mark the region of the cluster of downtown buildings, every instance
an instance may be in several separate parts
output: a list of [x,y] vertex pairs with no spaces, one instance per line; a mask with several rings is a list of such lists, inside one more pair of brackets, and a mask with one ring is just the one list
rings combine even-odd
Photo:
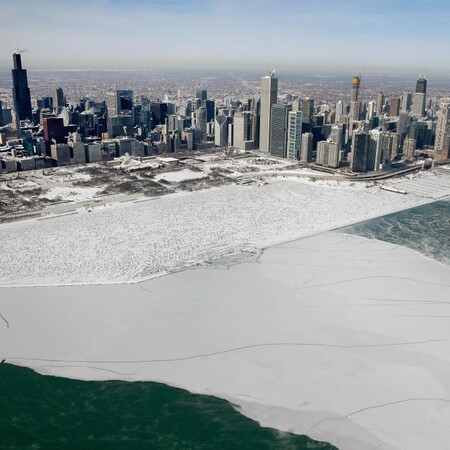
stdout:
[[352,77],[348,105],[340,100],[334,105],[323,104],[316,106],[312,98],[299,98],[289,94],[280,101],[278,93],[278,81],[274,73],[261,77],[261,92],[245,100],[229,98],[210,100],[205,89],[198,90],[194,98],[182,99],[180,92],[176,101],[155,101],[143,96],[135,98],[132,90],[117,90],[107,93],[105,101],[95,102],[87,98],[80,99],[77,104],[67,105],[62,88],[55,87],[51,96],[38,98],[33,109],[26,73],[19,53],[14,53],[12,74],[13,84],[13,109],[3,108],[0,102],[0,172],[37,169],[59,165],[96,162],[129,154],[138,158],[156,154],[217,148],[230,148],[242,151],[259,150],[260,153],[330,168],[347,167],[354,172],[379,171],[389,168],[393,161],[413,161],[418,158],[432,157],[436,160],[447,160],[450,156],[450,104],[427,99],[427,81],[423,76],[418,80],[414,92],[404,92],[402,96],[386,99],[382,92],[372,101],[365,103],[360,99],[361,77]]

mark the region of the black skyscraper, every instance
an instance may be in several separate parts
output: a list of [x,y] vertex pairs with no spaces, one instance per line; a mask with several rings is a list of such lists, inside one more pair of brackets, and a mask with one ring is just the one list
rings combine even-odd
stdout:
[[30,91],[28,87],[27,74],[26,70],[22,69],[21,55],[18,53],[14,53],[13,56],[14,69],[12,69],[13,91],[14,108],[18,116],[19,120],[32,119],[32,113]]
[[417,81],[416,86],[416,93],[421,93],[426,94],[427,85],[427,81],[424,77],[420,77]]

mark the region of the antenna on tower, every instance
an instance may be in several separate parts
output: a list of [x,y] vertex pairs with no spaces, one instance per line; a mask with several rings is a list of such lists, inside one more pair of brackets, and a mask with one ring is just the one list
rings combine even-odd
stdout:
[[17,40],[15,38],[14,43],[14,54],[17,54],[18,52]]

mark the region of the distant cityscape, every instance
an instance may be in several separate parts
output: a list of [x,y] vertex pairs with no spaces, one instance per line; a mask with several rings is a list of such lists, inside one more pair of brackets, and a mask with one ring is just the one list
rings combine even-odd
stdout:
[[354,75],[339,92],[322,92],[314,98],[318,90],[311,84],[311,94],[296,91],[295,85],[280,92],[278,74],[274,71],[262,76],[259,84],[241,78],[237,80],[240,87],[227,95],[225,83],[213,96],[201,83],[193,93],[182,84],[164,94],[158,90],[157,95],[103,85],[104,93],[67,100],[63,88],[55,84],[48,93],[32,99],[27,73],[20,52],[14,52],[13,57],[11,102],[0,101],[0,173],[42,169],[64,165],[100,162],[129,155],[136,158],[150,158],[160,154],[178,154],[183,152],[224,150],[230,152],[255,152],[311,166],[319,170],[361,173],[389,174],[393,167],[397,169],[448,161],[450,157],[450,94],[440,91],[438,95],[427,95],[429,86],[425,75],[419,77],[409,91],[397,92],[390,87],[389,93],[369,91],[364,94],[364,75]]

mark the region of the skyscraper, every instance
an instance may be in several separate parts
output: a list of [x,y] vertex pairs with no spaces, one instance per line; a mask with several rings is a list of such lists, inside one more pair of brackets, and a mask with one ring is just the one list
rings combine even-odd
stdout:
[[302,112],[297,110],[298,111],[290,111],[288,115],[288,121],[287,144],[287,158],[297,160],[300,158],[301,146],[302,124]]
[[399,116],[400,108],[400,98],[396,97],[394,97],[390,99],[390,116],[398,117]]
[[350,166],[352,171],[357,172],[362,172],[367,170],[367,160],[369,141],[369,136],[367,132],[361,131],[357,131],[353,133],[352,144],[352,149],[350,155]]
[[450,104],[443,104],[440,108],[437,115],[436,136],[435,145],[436,159],[444,160],[450,157]]
[[[107,107],[108,117],[116,116],[122,114],[130,115],[133,108],[133,90],[117,90],[115,91],[106,93],[106,103]],[[55,103],[53,106],[56,107]]]
[[215,121],[214,131],[215,137],[215,145],[221,147],[226,147],[228,142],[228,118],[221,112],[216,116]]
[[353,77],[351,82],[352,86],[351,92],[350,115],[350,119],[351,123],[360,119],[360,90],[361,78],[358,76]]
[[235,114],[233,119],[234,129],[234,135],[233,146],[240,150],[247,150],[248,141],[250,141],[251,121],[251,113],[248,111],[243,111],[245,112]]
[[196,98],[206,101],[207,99],[207,90],[201,89],[200,89],[196,91]]
[[196,128],[200,130],[201,134],[201,136],[200,140],[206,140],[207,134],[207,112],[206,107],[203,107],[203,106],[195,110],[195,124]]
[[401,111],[404,112],[409,112],[411,108],[412,102],[412,93],[410,92],[404,92],[402,98],[402,102]]
[[287,133],[287,123],[288,113],[291,108],[291,106],[280,104],[273,104],[272,109],[270,127],[269,150],[271,155],[286,158]]
[[426,94],[427,88],[427,80],[422,76],[417,80],[416,84],[416,88],[415,92],[417,93],[421,93]]
[[301,148],[300,161],[304,163],[309,162],[312,160],[313,145],[313,135],[311,132],[307,132],[302,134],[301,143]]
[[424,116],[425,114],[426,97],[427,81],[424,77],[420,77],[417,81],[416,85],[416,89],[414,94],[413,99],[412,115],[419,118]]
[[320,141],[317,145],[317,153],[316,164],[328,167],[335,168],[339,167],[340,154],[338,146],[336,143],[328,141]]
[[20,53],[13,53],[13,61],[14,67],[12,70],[13,92],[13,96],[14,108],[19,120],[32,119],[32,112],[30,91],[28,85],[27,74],[26,70],[22,68],[21,56]]
[[381,116],[383,112],[384,101],[385,99],[384,94],[381,92],[380,92],[377,97],[376,112],[377,116]]
[[339,123],[341,115],[343,115],[344,111],[344,106],[342,101],[340,99],[336,104],[336,109],[335,107],[336,112],[335,119],[335,123]]
[[416,146],[416,139],[412,138],[406,138],[404,142],[403,149],[403,158],[407,160],[413,160],[415,156]]
[[278,80],[274,75],[274,71],[270,75],[261,77],[261,99],[260,122],[260,130],[259,147],[262,152],[269,152],[270,125],[271,123],[271,111],[272,105],[276,104],[277,100]]
[[312,98],[308,98],[308,97],[302,100],[302,122],[308,124],[308,125],[312,125],[313,118],[314,114],[314,99]]
[[55,87],[54,86],[52,98],[53,96],[53,108],[55,108],[55,110],[59,110],[61,108],[65,105],[65,102],[63,90],[61,87]]

